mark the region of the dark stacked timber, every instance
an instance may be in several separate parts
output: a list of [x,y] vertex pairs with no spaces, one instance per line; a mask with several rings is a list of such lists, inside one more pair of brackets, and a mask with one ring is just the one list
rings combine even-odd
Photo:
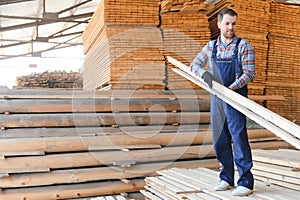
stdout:
[[299,25],[300,21],[300,6],[296,6],[279,4],[275,3],[271,5],[271,13],[269,29],[270,33],[269,38],[269,46],[268,67],[267,71],[268,79],[266,82],[266,94],[271,95],[275,94],[284,96],[287,100],[281,102],[267,101],[267,107],[271,110],[296,123],[300,124],[300,83],[300,58],[299,54],[300,44],[300,29]]
[[17,77],[16,80],[16,86],[13,88],[22,89],[28,89],[55,88],[82,88],[82,78],[81,73],[77,72],[73,72],[57,71],[50,72],[46,71],[47,72],[39,73],[34,73],[30,75]]
[[[1,108],[0,123],[1,131],[0,150],[1,154],[0,165],[0,175],[1,199],[62,199],[136,192],[144,187],[144,177],[155,175],[156,171],[173,167],[182,168],[190,168],[205,167],[213,169],[219,168],[213,151],[209,117],[209,99],[207,94],[201,92],[187,91],[177,91],[173,93],[166,91],[130,91],[126,90],[97,92],[93,91],[63,91],[10,90],[0,91],[1,101]],[[291,146],[277,138],[270,132],[263,129],[249,130],[249,137],[252,148],[269,149],[287,148]]]

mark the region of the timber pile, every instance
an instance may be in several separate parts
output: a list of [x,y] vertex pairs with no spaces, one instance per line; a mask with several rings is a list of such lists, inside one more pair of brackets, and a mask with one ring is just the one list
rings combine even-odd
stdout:
[[99,3],[98,8],[88,26],[83,34],[83,38],[84,52],[86,55],[83,74],[84,80],[83,84],[85,89],[101,89],[111,85],[111,89],[164,89],[165,72],[165,63],[164,58],[160,51],[162,44],[162,38],[160,30],[156,27],[159,25],[159,0],[139,1],[141,0],[130,0],[112,1],[104,0]]
[[168,12],[183,12],[192,13],[196,13],[200,11],[206,11],[209,7],[213,6],[211,4],[207,4],[206,5],[205,0],[188,0],[190,1],[184,0],[162,0],[161,3],[161,13]]
[[[91,91],[18,90],[0,91],[1,103],[0,123],[1,131],[0,150],[1,154],[0,165],[0,175],[1,199],[60,199],[107,195],[136,192],[144,187],[144,177],[156,175],[156,171],[173,167],[180,168],[192,168],[205,167],[213,169],[219,168],[213,151],[211,133],[209,126],[209,103],[207,94],[191,91],[178,91],[174,93],[166,91],[130,91],[126,90],[97,92]],[[287,148],[291,146],[280,140],[270,132],[263,129],[249,130],[249,137],[252,148],[270,149]]]
[[[84,52],[86,54],[84,74],[84,88],[89,89],[102,89],[110,85],[112,89],[191,89],[191,83],[173,73],[165,63],[165,56],[170,55],[176,55],[186,62],[190,62],[200,50],[200,47],[206,44],[210,38],[210,33],[206,16],[204,11],[208,8],[208,4],[203,4],[203,1],[162,1],[160,6],[158,0],[144,1],[123,0],[118,2],[102,1],[83,35]],[[129,13],[138,13],[136,16]],[[127,21],[126,15],[130,16]],[[163,11],[159,12],[162,7]]]
[[300,125],[300,100],[299,96],[300,92],[300,58],[299,54],[300,44],[300,29],[299,25],[300,21],[300,6],[295,6],[279,4],[275,3],[271,5],[271,13],[269,29],[270,33],[269,38],[269,42],[268,71],[267,69],[268,78],[266,85],[266,94],[276,94],[285,96],[286,101],[281,102],[267,101],[267,107],[275,112]]
[[272,150],[264,151],[266,150],[257,150],[259,149],[253,151],[253,159],[254,161],[253,170],[252,170],[256,179],[259,180],[270,183],[271,184],[275,184],[286,188],[290,188],[299,192],[300,192],[300,150],[290,150],[286,149]]
[[[218,172],[208,169],[203,168],[195,169],[183,169],[173,168],[171,169],[158,171],[159,176],[153,177],[148,177],[145,179],[146,183],[145,189],[141,191],[147,199],[159,200],[160,199],[188,199],[192,200],[203,199],[212,199],[216,200],[221,199],[225,200],[226,199],[241,199],[241,197],[233,197],[231,193],[233,190],[221,191],[214,191],[213,187],[218,184],[219,180],[218,176]],[[270,200],[275,199],[298,199],[300,194],[299,187],[298,185],[298,190],[291,189],[293,188],[284,187],[258,180],[255,180],[254,190],[253,194],[243,198],[250,199]],[[272,170],[271,167],[267,169]],[[299,155],[299,152],[295,153]]]
[[[186,13],[182,11],[178,12],[169,12],[161,13],[161,28],[163,32],[164,52],[164,56],[173,56],[185,63],[189,64],[200,51],[203,46],[207,44],[210,39],[210,34],[209,25],[205,13],[194,12],[190,12]],[[170,69],[174,67],[171,63],[167,62],[167,68],[166,87],[171,90],[176,89],[200,89],[196,86],[182,77],[179,76]]]
[[217,26],[217,15],[219,11],[226,7],[233,8],[238,14],[237,32],[236,33],[239,37],[243,38],[249,41],[255,50],[256,54],[256,77],[254,82],[249,84],[249,94],[263,95],[264,93],[265,83],[267,76],[266,72],[267,66],[268,38],[267,40],[268,32],[269,16],[270,4],[268,1],[260,0],[247,1],[241,0],[220,0],[208,13],[208,17],[212,35],[212,39],[214,39],[218,36],[220,31]]
[[36,89],[43,88],[82,88],[82,77],[80,73],[79,72],[75,72],[55,71],[51,72],[45,71],[47,72],[39,73],[34,73],[30,75],[17,77],[16,80],[16,86],[13,88],[22,89],[29,89],[38,88]]

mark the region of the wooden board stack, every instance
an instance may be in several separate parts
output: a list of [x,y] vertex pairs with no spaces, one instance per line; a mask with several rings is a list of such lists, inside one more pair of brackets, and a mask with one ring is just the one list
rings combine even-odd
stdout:
[[16,86],[14,86],[14,89],[32,89],[51,88],[62,88],[77,89],[81,89],[82,87],[82,77],[80,73],[79,72],[75,72],[55,71],[51,72],[45,71],[47,72],[39,73],[34,73],[30,75],[24,76],[16,77]]
[[[230,199],[235,200],[241,199],[241,197],[235,197],[231,195],[232,190],[222,191],[213,191],[214,186],[218,184],[219,180],[218,176],[218,172],[208,169],[203,168],[195,169],[181,169],[173,168],[168,170],[163,170],[156,172],[161,176],[152,177],[148,177],[145,179],[146,183],[145,189],[141,191],[147,199],[155,200],[166,199],[184,199],[195,200],[202,199],[225,200]],[[297,199],[300,194],[300,190],[294,190],[290,188],[283,187],[256,180],[255,182],[253,194],[243,197],[250,200],[254,200],[258,199],[262,200],[289,199]]]
[[[161,14],[161,22],[162,20],[161,28],[163,32],[164,46],[164,56],[171,56],[175,57],[179,60],[189,65],[196,56],[207,43],[210,39],[210,33],[209,26],[206,15],[203,13],[199,13],[198,11],[186,13],[182,11],[183,12],[166,12]],[[196,86],[182,77],[181,77],[172,71],[171,68],[174,67],[171,63],[167,63],[167,89],[201,89],[197,86]]]
[[254,162],[253,167],[253,172],[255,179],[259,180],[273,184],[279,185],[286,188],[290,188],[299,192],[300,192],[300,150],[289,150],[285,149],[273,150],[265,151],[267,150],[261,150],[255,149],[257,150],[253,150],[253,158]]
[[260,0],[249,1],[237,0],[221,0],[208,12],[209,20],[210,25],[213,39],[219,35],[219,30],[217,26],[217,15],[222,8],[227,7],[234,9],[238,14],[237,32],[236,33],[239,37],[243,38],[249,41],[255,50],[256,52],[256,72],[257,76],[254,82],[249,84],[249,94],[263,95],[265,86],[266,76],[267,63],[268,41],[267,37],[268,33],[268,27],[270,3],[268,1]]
[[[174,93],[167,91],[118,90],[97,92],[85,90],[64,91],[44,90],[0,90],[0,98],[1,109],[0,117],[0,189],[0,199],[10,200],[15,199],[62,199],[136,192],[144,187],[144,177],[155,175],[156,171],[173,167],[180,168],[195,168],[199,167],[220,168],[213,151],[211,133],[209,126],[209,103],[207,94],[193,91],[178,91]],[[249,130],[249,137],[252,148],[269,149],[287,148],[291,145],[278,139],[270,132],[263,129]]]
[[266,84],[266,94],[273,94],[284,95],[287,101],[281,102],[267,101],[267,107],[279,114],[290,120],[300,124],[300,72],[300,25],[299,27],[300,19],[300,6],[293,6],[273,3],[271,6],[271,13],[269,29],[270,33],[269,38],[269,46],[268,67],[267,71],[268,77]]
[[160,30],[156,27],[159,25],[159,0],[142,1],[138,0],[130,0],[112,1],[104,0],[99,3],[98,8],[83,35],[84,50],[86,55],[83,74],[84,80],[83,84],[85,89],[100,89],[110,84],[112,89],[164,89],[165,69],[164,57],[159,50],[162,44],[162,38]]

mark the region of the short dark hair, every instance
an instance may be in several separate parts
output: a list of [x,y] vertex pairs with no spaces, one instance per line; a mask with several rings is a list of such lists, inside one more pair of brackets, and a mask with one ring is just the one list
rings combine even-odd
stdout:
[[218,22],[221,22],[223,18],[224,15],[227,14],[231,16],[237,16],[237,14],[233,9],[227,8],[225,8],[221,10],[218,15]]

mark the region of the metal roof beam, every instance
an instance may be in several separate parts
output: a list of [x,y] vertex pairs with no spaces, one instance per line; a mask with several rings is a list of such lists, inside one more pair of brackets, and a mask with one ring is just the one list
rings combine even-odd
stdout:
[[[10,26],[5,27],[1,27],[0,32],[10,31],[13,30],[25,28],[34,27],[40,25],[44,25],[53,23],[58,22],[63,22],[76,23],[80,24],[81,23],[88,23],[88,21],[87,20],[83,21],[74,21],[74,19],[76,19],[90,17],[94,14],[92,13],[86,13],[84,14],[69,16],[65,17],[56,19],[51,19],[38,18],[36,19],[40,19],[35,22],[33,22],[21,24]],[[1,14],[0,16],[1,18]]]
[[93,0],[87,0],[78,4],[76,4],[68,8],[62,10],[56,13],[60,14],[73,9],[85,4]]
[[21,3],[31,1],[35,1],[33,0],[1,0],[0,2],[0,6],[3,5],[12,4],[17,3]]

